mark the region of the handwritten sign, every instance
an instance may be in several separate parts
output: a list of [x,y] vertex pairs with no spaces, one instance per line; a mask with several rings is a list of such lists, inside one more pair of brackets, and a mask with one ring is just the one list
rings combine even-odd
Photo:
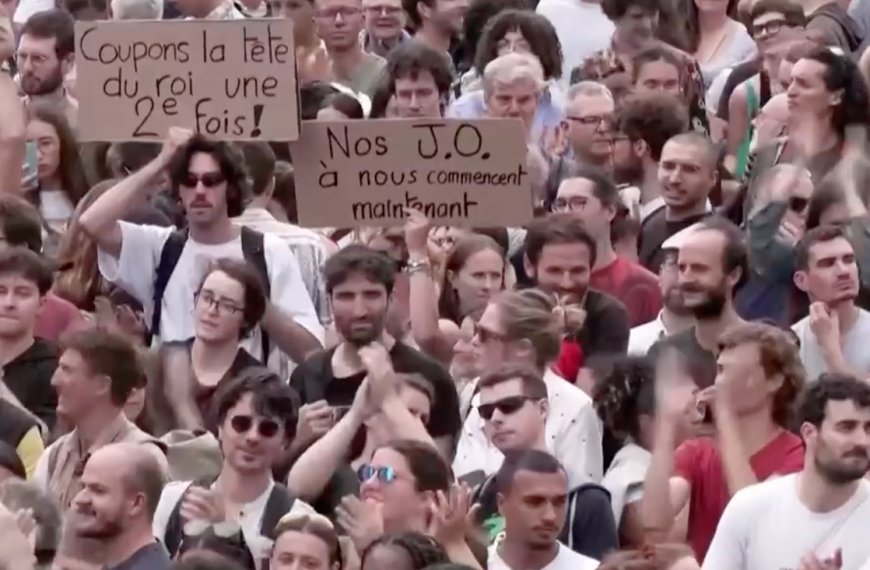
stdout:
[[112,21],[76,23],[76,52],[79,136],[84,141],[162,140],[171,126],[191,128],[212,138],[226,140],[296,140],[299,129],[292,23],[289,19],[273,20],[199,21]]
[[471,121],[453,120],[390,120],[304,123],[301,136],[291,147],[295,173],[297,207],[300,223],[313,227],[383,226],[403,223],[405,207],[418,208],[436,223],[475,226],[521,224],[532,219],[532,200],[529,174],[527,170],[525,133],[519,121],[484,119]]

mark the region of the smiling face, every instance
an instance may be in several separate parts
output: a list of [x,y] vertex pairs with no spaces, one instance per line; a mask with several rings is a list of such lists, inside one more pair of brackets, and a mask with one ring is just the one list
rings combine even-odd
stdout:
[[[283,419],[274,417],[262,417],[254,410],[252,393],[248,393],[243,395],[235,405],[229,409],[219,429],[218,433],[225,464],[232,467],[239,474],[260,474],[270,471],[274,462],[278,459],[284,450],[287,436],[284,430]],[[277,432],[270,429],[272,422],[278,425]]]
[[363,8],[365,15],[365,25],[367,33],[382,41],[391,41],[400,37],[405,26],[405,14],[400,0],[363,0]]
[[94,374],[84,357],[78,352],[68,348],[61,355],[51,381],[52,386],[56,391],[58,399],[57,412],[70,422],[75,423],[88,415],[96,402],[105,403],[109,396],[110,381],[108,377]]
[[673,212],[685,212],[695,210],[702,207],[717,182],[717,171],[705,154],[704,150],[697,145],[671,140],[664,145],[659,164],[658,179],[663,188],[662,197],[667,207]]
[[431,493],[417,491],[415,478],[405,457],[400,453],[389,447],[381,447],[373,455],[369,465],[375,469],[390,468],[394,474],[394,478],[388,482],[380,480],[378,476],[372,476],[367,480],[361,481],[360,496],[364,501],[374,501],[382,504],[385,532],[396,532],[413,528],[414,523],[427,517]]
[[75,515],[69,518],[73,532],[80,537],[98,539],[109,541],[122,533],[129,520],[141,515],[146,508],[146,499],[144,493],[131,493],[127,487],[128,467],[122,463],[126,456],[113,449],[103,449],[94,453],[86,463],[80,480],[83,488],[75,497],[72,506]]

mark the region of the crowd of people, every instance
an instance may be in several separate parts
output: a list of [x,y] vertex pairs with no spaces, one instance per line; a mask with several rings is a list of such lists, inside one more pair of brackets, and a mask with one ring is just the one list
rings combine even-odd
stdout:
[[[0,570],[256,570],[870,570],[870,357],[861,339],[870,333],[870,204],[867,130],[870,126],[870,0],[430,0],[1,0],[0,13]],[[77,136],[76,20],[238,20],[262,17],[292,19],[302,122],[397,119],[519,120],[523,126],[535,217],[521,227],[458,227],[408,208],[404,222],[388,227],[309,228],[298,223],[292,151],[285,142],[216,140],[177,125],[159,142],[84,142]]]

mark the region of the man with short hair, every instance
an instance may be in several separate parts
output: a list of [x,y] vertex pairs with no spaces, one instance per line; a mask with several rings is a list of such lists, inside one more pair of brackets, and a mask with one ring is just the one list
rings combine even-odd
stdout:
[[464,16],[469,4],[468,0],[402,0],[402,5],[410,21],[411,26],[414,31],[414,37],[438,52],[448,56],[452,41],[457,38],[462,31]]
[[101,447],[86,459],[81,476],[82,488],[75,496],[72,513],[68,517],[68,530],[78,538],[91,540],[100,545],[102,566],[106,568],[129,570],[169,570],[171,563],[164,546],[155,539],[151,531],[152,522],[165,480],[165,472],[158,460],[144,448],[130,443],[116,443]]
[[741,570],[787,568],[827,568],[858,569],[870,558],[870,543],[867,539],[867,524],[870,519],[870,482],[864,478],[870,467],[870,389],[866,382],[852,376],[837,374],[824,374],[804,392],[800,408],[801,419],[800,434],[806,446],[803,471],[798,472],[744,488],[732,497],[721,518],[703,566],[704,570]]
[[611,238],[612,225],[616,217],[622,215],[620,197],[616,187],[605,172],[593,167],[571,167],[559,187],[553,205],[553,211],[567,212],[580,221],[596,242],[595,262],[589,283],[592,288],[610,294],[623,303],[628,313],[631,326],[636,326],[653,320],[661,308],[661,298],[657,276],[641,266],[616,255]]
[[401,0],[363,0],[365,27],[362,36],[363,49],[367,52],[386,58],[393,49],[411,37],[409,33],[405,31],[406,15],[403,10]]
[[573,382],[586,360],[597,354],[615,354],[624,353],[627,346],[630,327],[628,313],[622,304],[610,295],[590,288],[590,274],[596,262],[597,248],[595,240],[570,214],[560,213],[537,219],[530,224],[526,235],[524,260],[525,270],[535,286],[552,293],[565,305],[577,305],[586,312],[581,329],[563,339],[562,350],[554,368],[566,379]]
[[94,328],[73,333],[65,339],[63,352],[52,380],[52,388],[57,391],[57,412],[72,429],[53,443],[39,459],[33,481],[53,496],[63,510],[68,509],[81,487],[81,464],[98,449],[112,443],[126,442],[140,444],[165,470],[167,465],[162,444],[130,422],[124,414],[123,409],[132,391],[145,385],[145,374],[135,349],[129,340],[117,334]]
[[494,59],[484,67],[482,82],[487,115],[492,118],[517,118],[522,121],[527,133],[532,133],[534,120],[545,84],[543,69],[538,59],[531,55],[512,52]]
[[573,551],[559,542],[559,536],[565,524],[568,508],[568,478],[564,469],[554,457],[543,450],[525,450],[508,453],[495,479],[498,493],[498,509],[504,519],[504,538],[490,547],[488,555],[488,570],[509,570],[513,568],[524,568],[530,570],[556,569],[591,570],[598,567],[598,561]]
[[332,74],[335,81],[357,92],[372,96],[377,88],[386,64],[384,59],[372,53],[364,52],[360,40],[360,35],[363,29],[362,0],[315,0],[315,25],[317,33],[324,43],[330,62]]
[[[352,245],[341,250],[329,258],[324,268],[327,292],[331,301],[335,328],[342,340],[336,347],[314,354],[296,368],[290,378],[291,385],[310,408],[301,415],[300,421],[318,427],[311,432],[318,438],[330,428],[334,409],[351,405],[367,373],[360,349],[368,346],[379,352],[386,352],[395,372],[402,374],[419,374],[433,387],[435,395],[428,430],[446,458],[451,456],[453,443],[460,426],[458,397],[452,380],[447,372],[435,361],[390,335],[385,329],[396,277],[395,264],[385,255],[366,246]],[[296,442],[302,449],[313,442]]]
[[20,88],[25,97],[25,105],[35,102],[43,102],[52,106],[64,114],[71,126],[75,128],[77,121],[78,103],[68,94],[64,85],[65,78],[74,68],[75,46],[74,20],[66,11],[59,9],[53,9],[33,14],[22,27],[18,44],[16,59],[19,75]]
[[[233,224],[231,217],[241,215],[249,184],[242,154],[233,144],[210,140],[185,130],[172,128],[159,154],[144,167],[122,180],[96,199],[79,220],[83,230],[95,240],[99,249],[98,261],[103,278],[122,287],[141,303],[155,338],[162,342],[186,340],[193,336],[194,322],[190,304],[210,260],[225,257],[247,260],[257,268],[267,289],[269,301],[263,320],[247,341],[246,346],[254,357],[282,372],[285,362],[276,347],[296,363],[301,362],[309,352],[320,347],[324,333],[302,279],[298,263],[287,245],[274,235],[264,234]],[[164,171],[169,171],[174,195],[179,197],[185,211],[188,230],[131,224],[119,220],[147,198],[146,188],[152,179]]]
[[583,81],[570,87],[565,95],[564,114],[562,125],[565,130],[569,146],[575,161],[607,170],[611,170],[612,146],[612,121],[615,107],[612,95],[605,85],[592,81]]
[[689,119],[684,106],[672,96],[662,93],[635,95],[622,102],[616,113],[616,132],[613,147],[614,178],[617,183],[624,185],[621,191],[622,197],[632,216],[642,222],[663,205],[661,185],[658,178],[659,162],[664,144],[674,136],[687,131]]
[[643,222],[640,240],[639,257],[641,264],[651,271],[658,272],[662,259],[661,245],[666,239],[706,217],[710,209],[709,196],[718,183],[718,148],[706,136],[690,132],[674,136],[663,145],[658,166],[658,181],[662,191],[661,198],[665,205],[648,216]]
[[29,249],[17,247],[0,251],[0,324],[0,364],[2,368],[3,392],[7,392],[6,397],[27,410],[41,420],[49,430],[54,428],[56,417],[57,395],[51,385],[51,380],[58,362],[57,350],[54,345],[35,337],[36,320],[45,297],[51,286],[53,276],[41,258]]
[[810,381],[814,381],[823,372],[835,372],[863,377],[870,371],[870,353],[864,344],[870,333],[870,313],[856,305],[859,288],[858,268],[854,248],[843,229],[835,226],[820,226],[809,231],[799,242],[795,250],[796,271],[794,277],[794,284],[808,296],[810,303],[809,315],[794,324],[792,329],[800,340],[800,353]]
[[[743,323],[730,328],[719,338],[718,372],[713,387],[698,394],[696,384],[686,371],[687,365],[673,352],[659,356],[656,377],[656,429],[651,462],[643,485],[642,516],[650,540],[660,540],[672,535],[675,518],[688,508],[687,539],[699,561],[703,561],[729,498],[742,489],[773,476],[799,471],[805,463],[801,439],[789,431],[793,403],[804,386],[805,378],[794,341],[789,334],[775,327],[759,323]],[[688,439],[677,447],[688,416],[702,415],[715,424],[716,436]],[[780,568],[789,566],[762,566],[758,568]]]
[[452,74],[445,56],[417,40],[410,40],[403,43],[391,51],[388,57],[386,70],[390,92],[394,98],[397,117],[403,118],[439,118],[444,115],[446,103],[450,98],[450,89],[452,81]]
[[300,268],[301,276],[322,325],[327,328],[331,322],[331,314],[323,282],[322,269],[327,257],[322,238],[317,232],[290,223],[277,220],[268,210],[275,188],[276,179],[275,174],[276,159],[274,153],[267,143],[253,142],[244,144],[243,149],[252,177],[252,198],[247,204],[241,215],[231,219],[236,224],[247,227],[260,233],[274,235],[286,243],[295,256]]

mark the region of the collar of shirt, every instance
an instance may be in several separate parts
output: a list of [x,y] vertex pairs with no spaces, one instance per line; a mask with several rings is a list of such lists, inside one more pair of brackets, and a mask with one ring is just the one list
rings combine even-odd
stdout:
[[[263,541],[268,539],[262,536],[261,529],[262,518],[269,498],[275,486],[274,480],[270,479],[269,483],[263,493],[252,501],[242,505],[238,513],[228,513],[228,520],[224,523],[220,523],[225,529],[215,525],[215,534],[232,534],[240,527],[246,544],[251,552],[256,556],[259,550],[266,547]],[[220,478],[212,485],[211,489],[219,493]]]

